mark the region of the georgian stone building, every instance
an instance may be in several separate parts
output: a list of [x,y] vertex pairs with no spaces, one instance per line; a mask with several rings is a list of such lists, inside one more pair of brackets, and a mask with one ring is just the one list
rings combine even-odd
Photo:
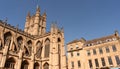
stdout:
[[1,21],[0,22],[0,68],[3,69],[66,69],[66,59],[64,45],[64,33],[63,29],[58,28],[56,25],[57,24],[52,24],[51,27],[50,32],[46,32],[46,14],[45,12],[42,16],[40,13],[40,9],[41,8],[37,7],[36,12],[35,14],[31,16],[29,12],[26,18],[25,28],[24,31],[21,30],[16,27],[10,25],[5,22]]
[[114,34],[107,36],[91,40],[86,40],[83,38],[82,38],[79,40],[73,40],[73,41],[68,43],[67,46],[68,62],[68,69],[116,69],[120,68],[120,38],[117,31]]

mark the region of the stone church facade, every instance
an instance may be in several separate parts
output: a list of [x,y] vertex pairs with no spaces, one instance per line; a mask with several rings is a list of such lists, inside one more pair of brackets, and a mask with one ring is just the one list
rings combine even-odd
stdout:
[[26,15],[26,20],[25,27],[24,31],[21,30],[16,27],[10,25],[5,22],[1,21],[0,22],[0,60],[0,68],[3,69],[66,69],[66,58],[65,54],[64,39],[64,30],[57,27],[56,24],[51,24],[51,27],[50,32],[46,32],[46,13],[45,13],[41,15],[40,13],[40,9],[41,8],[37,7],[36,12],[35,14],[31,16],[29,12],[27,16]]

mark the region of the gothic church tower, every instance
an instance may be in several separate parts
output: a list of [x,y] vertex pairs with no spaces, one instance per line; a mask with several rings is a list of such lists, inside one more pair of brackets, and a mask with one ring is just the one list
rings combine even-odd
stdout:
[[24,31],[32,35],[42,35],[46,33],[46,14],[45,12],[42,16],[40,13],[40,9],[37,5],[36,14],[32,16],[31,16],[29,11],[27,17],[26,15],[26,20],[25,27]]
[[[64,39],[64,32],[63,28],[59,28],[55,23],[51,24],[51,27],[49,32],[46,32],[46,13],[40,14],[40,9],[41,8],[37,7],[35,15],[30,16],[30,11],[28,14],[26,18],[25,27],[24,31],[8,24],[2,21],[0,21],[0,60],[0,69],[67,69],[66,60],[65,50]],[[34,36],[31,36],[32,35]]]

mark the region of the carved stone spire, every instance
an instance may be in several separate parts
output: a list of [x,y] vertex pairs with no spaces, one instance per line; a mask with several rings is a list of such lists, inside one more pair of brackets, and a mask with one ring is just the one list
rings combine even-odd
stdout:
[[28,11],[27,17],[30,17],[30,12]]
[[36,14],[40,14],[40,8],[37,4]]

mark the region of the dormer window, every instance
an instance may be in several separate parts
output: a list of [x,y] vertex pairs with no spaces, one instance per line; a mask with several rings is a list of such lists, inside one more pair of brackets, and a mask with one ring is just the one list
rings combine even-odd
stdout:
[[72,44],[70,47],[69,45],[69,49],[72,50],[73,50]]
[[88,44],[85,45],[88,46]]
[[97,41],[97,44],[101,44],[103,42],[101,41]]
[[90,44],[86,44],[89,46],[90,46]]
[[90,44],[88,45],[91,46],[94,44],[92,43]]
[[107,42],[111,41],[111,39],[106,39],[106,43]]
[[76,49],[80,48],[79,47],[77,43],[76,45]]
[[69,48],[72,50],[73,50],[73,48]]
[[72,46],[70,46],[70,50],[73,50]]
[[116,38],[112,38],[112,40],[116,40]]

